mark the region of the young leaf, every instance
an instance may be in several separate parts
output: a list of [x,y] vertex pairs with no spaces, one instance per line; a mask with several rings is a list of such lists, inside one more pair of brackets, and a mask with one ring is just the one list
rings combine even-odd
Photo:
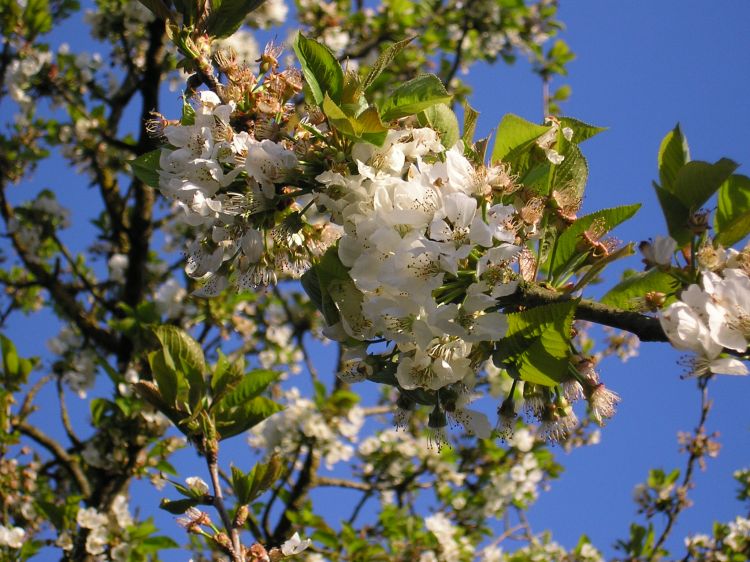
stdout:
[[219,3],[215,1],[212,3],[214,7],[206,21],[206,33],[211,36],[217,38],[223,38],[228,37],[235,33],[242,24],[246,16],[261,5],[264,0],[223,0]]
[[247,487],[245,499],[238,496],[238,501],[242,504],[247,504],[253,501],[273,485],[274,482],[278,479],[282,472],[283,468],[279,455],[273,455],[267,463],[258,463],[253,468],[246,476]]
[[701,161],[691,161],[684,165],[678,172],[671,189],[667,189],[682,201],[684,205],[692,211],[698,210],[713,195],[738,167],[737,162],[724,158],[713,164]]
[[310,92],[316,105],[320,106],[323,102],[325,95],[328,94],[333,101],[340,104],[344,83],[344,75],[340,64],[328,47],[312,39],[308,39],[298,32],[293,42],[293,48],[300,62],[301,68]]
[[263,369],[258,369],[248,372],[243,379],[221,400],[219,407],[224,408],[229,408],[238,406],[251,400],[258,396],[272,383],[277,380],[280,375],[279,372]]
[[408,81],[394,90],[384,101],[380,111],[383,120],[389,121],[416,114],[436,104],[443,103],[450,103],[452,97],[448,93],[439,78],[432,74],[425,74]]
[[185,498],[187,499],[173,500],[171,501],[163,498],[159,505],[160,508],[174,515],[180,515],[185,513],[190,507],[194,507],[200,503],[200,500],[191,498]]
[[160,168],[159,162],[161,149],[156,149],[138,157],[129,163],[135,176],[145,184],[151,187],[159,188],[159,177],[158,172]]
[[441,103],[429,107],[417,115],[418,121],[420,125],[430,127],[438,132],[443,145],[447,148],[453,147],[459,141],[459,127],[457,118],[455,114],[448,105]]
[[364,296],[351,279],[347,277],[346,279],[334,279],[327,285],[326,289],[337,308],[341,318],[350,328],[353,333],[358,334],[362,334],[367,327],[365,316],[362,310],[362,305],[364,300]]
[[634,215],[640,207],[640,204],[632,204],[598,211],[582,217],[577,220],[560,234],[550,259],[549,270],[553,278],[558,278],[569,270],[580,252],[577,249],[581,236],[595,221],[600,222],[605,233]]
[[582,197],[588,180],[588,164],[579,147],[573,143],[565,143],[565,147],[561,153],[565,158],[559,165],[551,166],[550,173],[550,186],[549,191],[545,195],[550,193],[555,189],[559,190],[566,189],[573,191],[577,197]]
[[573,317],[577,304],[575,300],[537,307],[508,315],[509,328],[506,336],[499,344],[499,348],[493,357],[497,365],[513,365],[518,371],[522,380],[546,386],[553,386],[568,378],[567,371],[570,354],[570,342]]
[[718,193],[718,206],[715,219],[716,241],[725,246],[729,246],[743,239],[750,231],[750,179],[746,176],[737,174],[729,177],[721,186]]
[[667,223],[668,234],[677,242],[679,248],[684,247],[691,242],[692,234],[687,225],[691,211],[683,203],[680,199],[669,191],[653,183],[655,191]]
[[250,482],[247,476],[240,469],[233,465],[231,467],[231,474],[232,488],[237,499],[238,505],[245,505],[249,503],[249,494]]
[[158,386],[159,392],[164,402],[169,406],[174,406],[181,387],[184,387],[184,379],[181,373],[176,370],[174,362],[169,355],[168,350],[164,349],[149,353],[148,359],[153,378]]
[[570,142],[578,144],[606,130],[606,127],[600,127],[589,124],[570,117],[562,117],[560,120],[560,129],[569,128],[574,132]]
[[372,66],[368,74],[362,83],[361,87],[363,91],[367,91],[369,88],[383,71],[392,63],[395,58],[415,37],[411,37],[395,43],[388,47],[378,58]]
[[491,159],[494,164],[500,161],[511,162],[520,154],[528,149],[536,140],[551,128],[548,126],[538,125],[525,120],[517,115],[511,114],[507,114],[499,124],[493,149]]
[[670,191],[677,177],[678,172],[684,165],[690,161],[689,149],[686,139],[682,133],[678,123],[674,129],[667,134],[662,141],[659,149],[658,158],[659,173],[661,186]]
[[258,396],[250,401],[233,408],[220,411],[216,413],[216,429],[221,439],[225,439],[241,433],[258,424],[275,413],[281,410],[282,406],[263,396]]
[[321,106],[330,124],[336,129],[345,135],[355,140],[364,140],[373,144],[380,145],[384,142],[388,129],[384,126],[375,107],[369,107],[357,115],[349,115],[331,99],[326,92]]
[[669,304],[675,300],[675,294],[681,285],[672,275],[657,268],[653,268],[647,271],[636,273],[626,278],[605,294],[601,299],[601,303],[625,310],[638,311],[643,310],[642,299],[645,294],[653,291],[663,293],[667,296],[665,304]]
[[[321,295],[321,311],[328,325],[335,325],[340,319],[340,313],[335,301],[332,297],[329,289],[332,283],[336,282],[344,285],[351,280],[347,268],[342,264],[338,255],[338,247],[332,247],[324,254],[316,268]],[[341,289],[344,287],[337,287]]]
[[314,265],[301,276],[300,282],[305,292],[317,310],[322,313],[323,309],[323,296],[317,271],[318,266]]
[[213,401],[218,402],[228,392],[235,387],[244,378],[244,357],[230,361],[219,349],[218,354],[219,357],[213,371],[211,378],[211,388]]
[[27,35],[29,39],[39,34],[47,33],[52,28],[53,20],[50,10],[48,0],[29,0],[26,4],[23,16],[23,20],[26,26],[27,31]]
[[464,116],[462,140],[463,140],[465,144],[470,146],[473,142],[476,126],[479,115],[479,113],[466,102],[463,107],[464,109]]
[[204,375],[207,371],[204,355],[200,344],[181,329],[170,325],[162,325],[154,329],[154,333],[160,342],[164,350],[174,362],[175,368],[185,376],[188,382],[191,396],[191,406],[196,403],[195,397],[202,395],[205,389],[205,382]]
[[20,363],[16,348],[12,341],[0,333],[0,347],[2,351],[3,370],[4,372],[5,384],[7,385],[17,377],[19,369]]

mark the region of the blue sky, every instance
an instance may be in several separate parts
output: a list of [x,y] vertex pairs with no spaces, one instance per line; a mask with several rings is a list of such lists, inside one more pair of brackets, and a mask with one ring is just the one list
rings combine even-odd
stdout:
[[[562,3],[560,18],[567,26],[562,35],[579,58],[569,65],[570,75],[562,81],[573,86],[573,98],[563,105],[563,113],[610,129],[582,146],[590,166],[590,181],[583,209],[588,210],[637,202],[644,204],[636,218],[615,232],[623,241],[638,241],[666,231],[650,182],[657,177],[656,156],[661,137],[679,121],[688,138],[693,158],[714,161],[724,155],[744,164],[739,171],[747,174],[750,161],[750,103],[750,36],[745,29],[750,17],[750,3],[740,0],[710,3],[697,1],[619,2],[600,0],[570,0]],[[534,530],[551,529],[556,539],[571,548],[584,531],[606,554],[613,555],[612,544],[618,538],[624,538],[636,511],[631,499],[633,487],[645,479],[649,467],[684,467],[684,461],[677,451],[676,433],[695,426],[698,414],[698,395],[693,382],[680,380],[679,355],[663,345],[644,344],[640,356],[623,365],[610,359],[602,365],[603,380],[623,397],[618,414],[602,432],[602,444],[568,454],[558,451],[566,471],[530,512]],[[707,430],[720,432],[723,448],[719,459],[709,461],[707,473],[698,473],[693,507],[684,513],[669,544],[678,547],[686,533],[709,531],[712,520],[729,520],[740,510],[731,476],[735,469],[750,465],[750,418],[745,412],[748,380],[728,377],[715,380],[710,389],[715,404]],[[481,112],[479,134],[489,133],[507,111],[535,121],[541,119],[541,85],[523,60],[513,66],[475,67],[469,80],[475,88],[470,103]],[[30,188],[54,187],[70,205],[88,194],[83,182],[57,160],[40,169]],[[10,334],[24,353],[40,353],[39,341],[55,335],[57,328],[34,317],[12,323]],[[79,225],[65,236],[75,246],[84,246],[89,233],[82,216],[73,214]],[[87,43],[72,28],[56,34],[55,40]],[[166,114],[177,114],[177,95],[162,102]],[[159,495],[142,493],[143,504],[158,501]],[[623,265],[638,268],[638,256]],[[170,518],[161,518],[169,531]],[[608,277],[610,287],[616,276]]]

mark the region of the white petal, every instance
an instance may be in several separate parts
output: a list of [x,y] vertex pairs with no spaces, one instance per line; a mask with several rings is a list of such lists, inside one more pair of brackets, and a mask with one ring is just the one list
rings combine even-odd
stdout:
[[712,361],[709,366],[710,371],[716,374],[739,375],[748,375],[748,367],[741,361],[734,358],[719,358]]

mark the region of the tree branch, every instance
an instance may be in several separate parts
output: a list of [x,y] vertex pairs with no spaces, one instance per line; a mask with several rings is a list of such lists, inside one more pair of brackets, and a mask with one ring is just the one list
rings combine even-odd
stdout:
[[64,468],[71,474],[84,497],[89,497],[91,494],[91,487],[89,482],[77,459],[69,454],[58,442],[51,438],[36,427],[29,424],[24,420],[14,424],[19,432],[29,437],[47,449]]
[[[627,311],[587,299],[581,299],[575,311],[575,318],[585,320],[627,331],[635,335],[642,341],[667,342],[669,341],[660,324],[659,319],[637,312]],[[547,289],[538,285],[529,283],[521,283],[516,293],[500,302],[504,305],[522,305],[529,308],[544,305],[570,301],[576,298],[569,294],[563,294],[551,289]]]
[[[11,233],[10,237],[17,254],[30,272],[49,293],[54,301],[71,321],[76,324],[82,334],[101,346],[109,352],[116,350],[118,343],[117,338],[110,332],[100,327],[94,316],[84,310],[71,292],[69,287],[58,280],[56,275],[47,271],[42,263],[35,259],[16,233]],[[0,212],[8,225],[14,216],[13,209],[5,196],[5,186],[3,183],[0,187]]]

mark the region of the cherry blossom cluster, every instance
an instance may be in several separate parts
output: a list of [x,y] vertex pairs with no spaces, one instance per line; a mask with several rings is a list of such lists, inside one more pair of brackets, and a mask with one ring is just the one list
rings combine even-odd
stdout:
[[285,393],[285,409],[251,429],[249,437],[249,444],[256,449],[276,453],[286,457],[294,454],[301,444],[308,440],[315,441],[316,449],[321,452],[325,464],[330,470],[337,463],[350,460],[355,451],[350,443],[355,442],[364,422],[363,410],[356,406],[350,409],[346,417],[326,418],[311,400],[302,398],[298,389],[294,387]]
[[[75,520],[81,528],[88,529],[86,541],[86,553],[95,556],[103,555],[108,551],[111,560],[120,561],[130,560],[131,546],[128,539],[128,528],[132,526],[134,521],[130,513],[126,497],[122,495],[117,495],[109,513],[103,513],[92,507],[79,509]],[[73,548],[72,538],[67,531],[63,531],[57,538],[56,545],[62,549],[67,551]]]
[[294,132],[295,110],[288,100],[302,89],[300,72],[291,68],[279,72],[277,58],[282,50],[270,43],[259,58],[260,79],[250,68],[247,60],[230,47],[217,53],[215,59],[228,80],[220,95],[211,91],[201,91],[192,98],[181,121],[170,121],[158,114],[149,124],[150,132],[168,145],[159,154],[159,186],[161,193],[182,210],[185,223],[199,232],[187,251],[186,274],[203,282],[197,296],[215,296],[231,284],[240,291],[275,282],[280,274],[297,278],[309,268],[311,258],[323,252],[337,237],[327,226],[307,224],[303,219],[300,204],[294,199],[302,192],[286,186],[294,185],[302,164],[297,152],[305,153],[305,134]]
[[[230,125],[234,104],[223,104],[217,95],[209,91],[202,91],[196,105],[194,125],[171,124],[164,127],[163,134],[172,147],[163,149],[160,158],[160,189],[163,194],[176,202],[184,210],[186,222],[192,226],[201,227],[207,238],[198,238],[189,248],[186,272],[194,278],[211,277],[211,282],[203,292],[207,296],[221,291],[227,284],[226,277],[216,275],[224,262],[235,257],[239,253],[247,267],[237,282],[238,287],[253,287],[263,275],[257,268],[264,253],[264,237],[260,230],[248,226],[247,218],[256,212],[269,208],[274,194],[274,183],[281,179],[298,164],[295,155],[281,144],[266,139],[259,141],[245,132],[235,134]],[[229,188],[241,175],[245,176],[236,187]]]
[[750,335],[750,303],[747,297],[750,292],[748,248],[739,253],[735,250],[715,251],[704,252],[702,263],[709,265],[700,272],[700,284],[691,284],[680,294],[680,299],[662,311],[659,318],[662,326],[674,348],[694,353],[688,361],[689,376],[706,376],[714,374],[748,375],[748,368],[740,359],[727,355],[726,351],[734,355],[746,354]]
[[[357,173],[344,173],[331,169],[315,178],[326,187],[314,196],[318,207],[326,209],[344,231],[338,245],[338,255],[362,297],[361,313],[343,314],[340,335],[368,341],[382,336],[393,343],[400,356],[396,374],[400,388],[437,390],[458,383],[469,384],[479,367],[476,345],[502,338],[508,328],[504,315],[494,310],[498,298],[512,294],[517,289],[518,277],[510,266],[522,249],[516,243],[520,221],[513,205],[493,204],[493,195],[513,184],[502,166],[478,169],[464,156],[461,143],[446,151],[435,131],[428,128],[391,130],[382,148],[362,142],[351,149]],[[481,433],[489,436],[489,423]]]

